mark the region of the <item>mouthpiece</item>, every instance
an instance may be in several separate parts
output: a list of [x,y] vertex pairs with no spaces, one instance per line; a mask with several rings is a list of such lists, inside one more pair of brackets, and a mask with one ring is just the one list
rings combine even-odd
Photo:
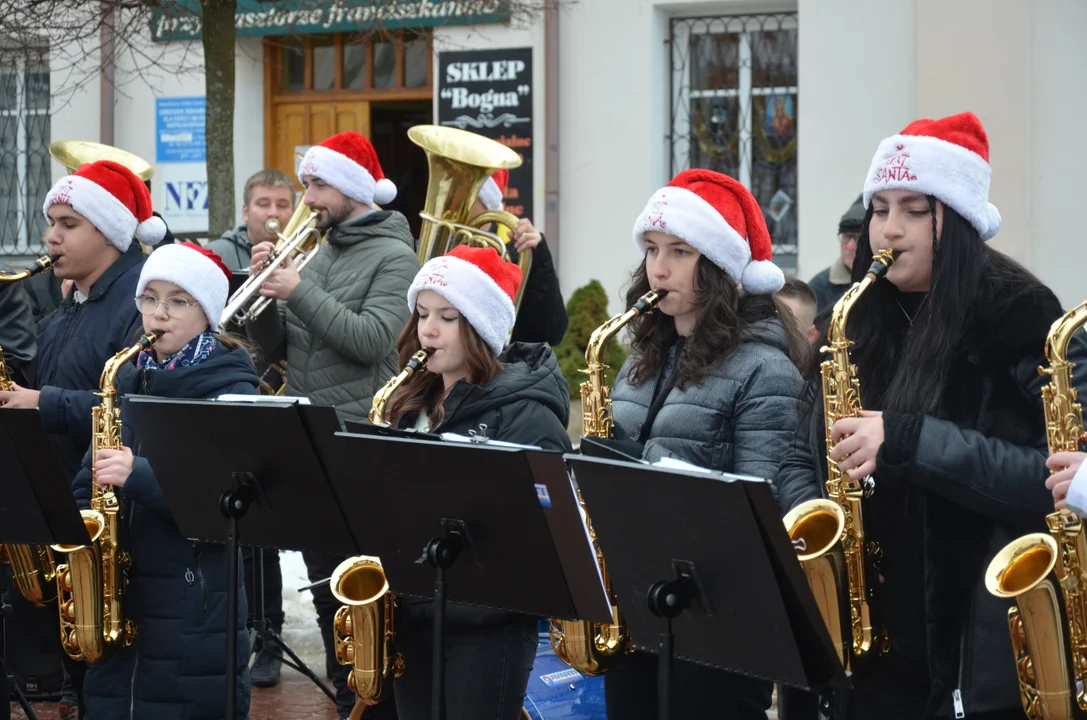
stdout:
[[265,229],[269,232],[278,234],[281,228],[281,227],[277,219],[271,218],[266,221],[265,225]]

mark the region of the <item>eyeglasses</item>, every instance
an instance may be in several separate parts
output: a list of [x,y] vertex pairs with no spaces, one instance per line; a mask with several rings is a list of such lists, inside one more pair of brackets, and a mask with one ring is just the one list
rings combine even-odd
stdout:
[[151,295],[144,294],[136,297],[135,302],[136,306],[141,314],[146,315],[150,315],[154,314],[160,304],[164,306],[166,310],[167,316],[176,316],[185,313],[189,307],[200,305],[196,302],[190,302],[180,297],[171,297],[164,300],[160,300]]
[[859,242],[860,233],[843,233],[839,235],[839,241],[841,245],[845,245],[851,242],[855,243]]

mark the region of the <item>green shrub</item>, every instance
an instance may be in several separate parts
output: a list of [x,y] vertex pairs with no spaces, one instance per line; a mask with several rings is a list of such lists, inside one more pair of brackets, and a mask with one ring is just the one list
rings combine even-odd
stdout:
[[[567,305],[568,327],[563,339],[554,349],[561,370],[568,383],[571,399],[580,397],[580,383],[587,378],[580,370],[586,368],[585,353],[592,332],[609,319],[606,293],[599,281],[593,280],[587,285],[576,290]],[[606,344],[603,354],[603,362],[610,367],[606,372],[606,383],[611,386],[617,373],[627,356],[626,352],[614,337]]]

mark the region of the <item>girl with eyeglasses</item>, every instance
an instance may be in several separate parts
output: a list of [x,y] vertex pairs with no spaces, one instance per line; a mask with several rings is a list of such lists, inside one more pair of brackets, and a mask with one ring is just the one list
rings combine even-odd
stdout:
[[[126,612],[138,627],[135,642],[108,661],[89,665],[84,682],[85,720],[109,720],[120,717],[154,720],[221,719],[226,683],[225,671],[228,581],[239,584],[237,688],[236,720],[247,718],[250,698],[245,594],[240,578],[228,578],[225,546],[187,540],[176,527],[150,463],[143,457],[131,427],[124,426],[121,450],[100,450],[93,459],[88,452],[74,483],[74,495],[82,509],[90,506],[93,461],[99,485],[115,487],[122,499],[123,543],[132,558],[125,601]],[[157,334],[153,350],[142,352],[134,365],[126,366],[117,378],[117,396],[128,394],[193,399],[214,398],[224,394],[256,394],[258,379],[246,348],[215,331],[228,295],[229,272],[216,254],[189,242],[161,247],[149,256],[140,275],[135,300],[145,331]]]

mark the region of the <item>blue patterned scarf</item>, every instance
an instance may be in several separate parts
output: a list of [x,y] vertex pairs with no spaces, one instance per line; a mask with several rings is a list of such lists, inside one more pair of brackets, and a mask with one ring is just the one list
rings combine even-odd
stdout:
[[193,339],[177,352],[164,359],[161,363],[155,360],[153,352],[142,351],[137,360],[138,369],[163,370],[170,370],[180,367],[189,367],[200,363],[208,359],[217,346],[217,342],[212,332],[206,331]]

